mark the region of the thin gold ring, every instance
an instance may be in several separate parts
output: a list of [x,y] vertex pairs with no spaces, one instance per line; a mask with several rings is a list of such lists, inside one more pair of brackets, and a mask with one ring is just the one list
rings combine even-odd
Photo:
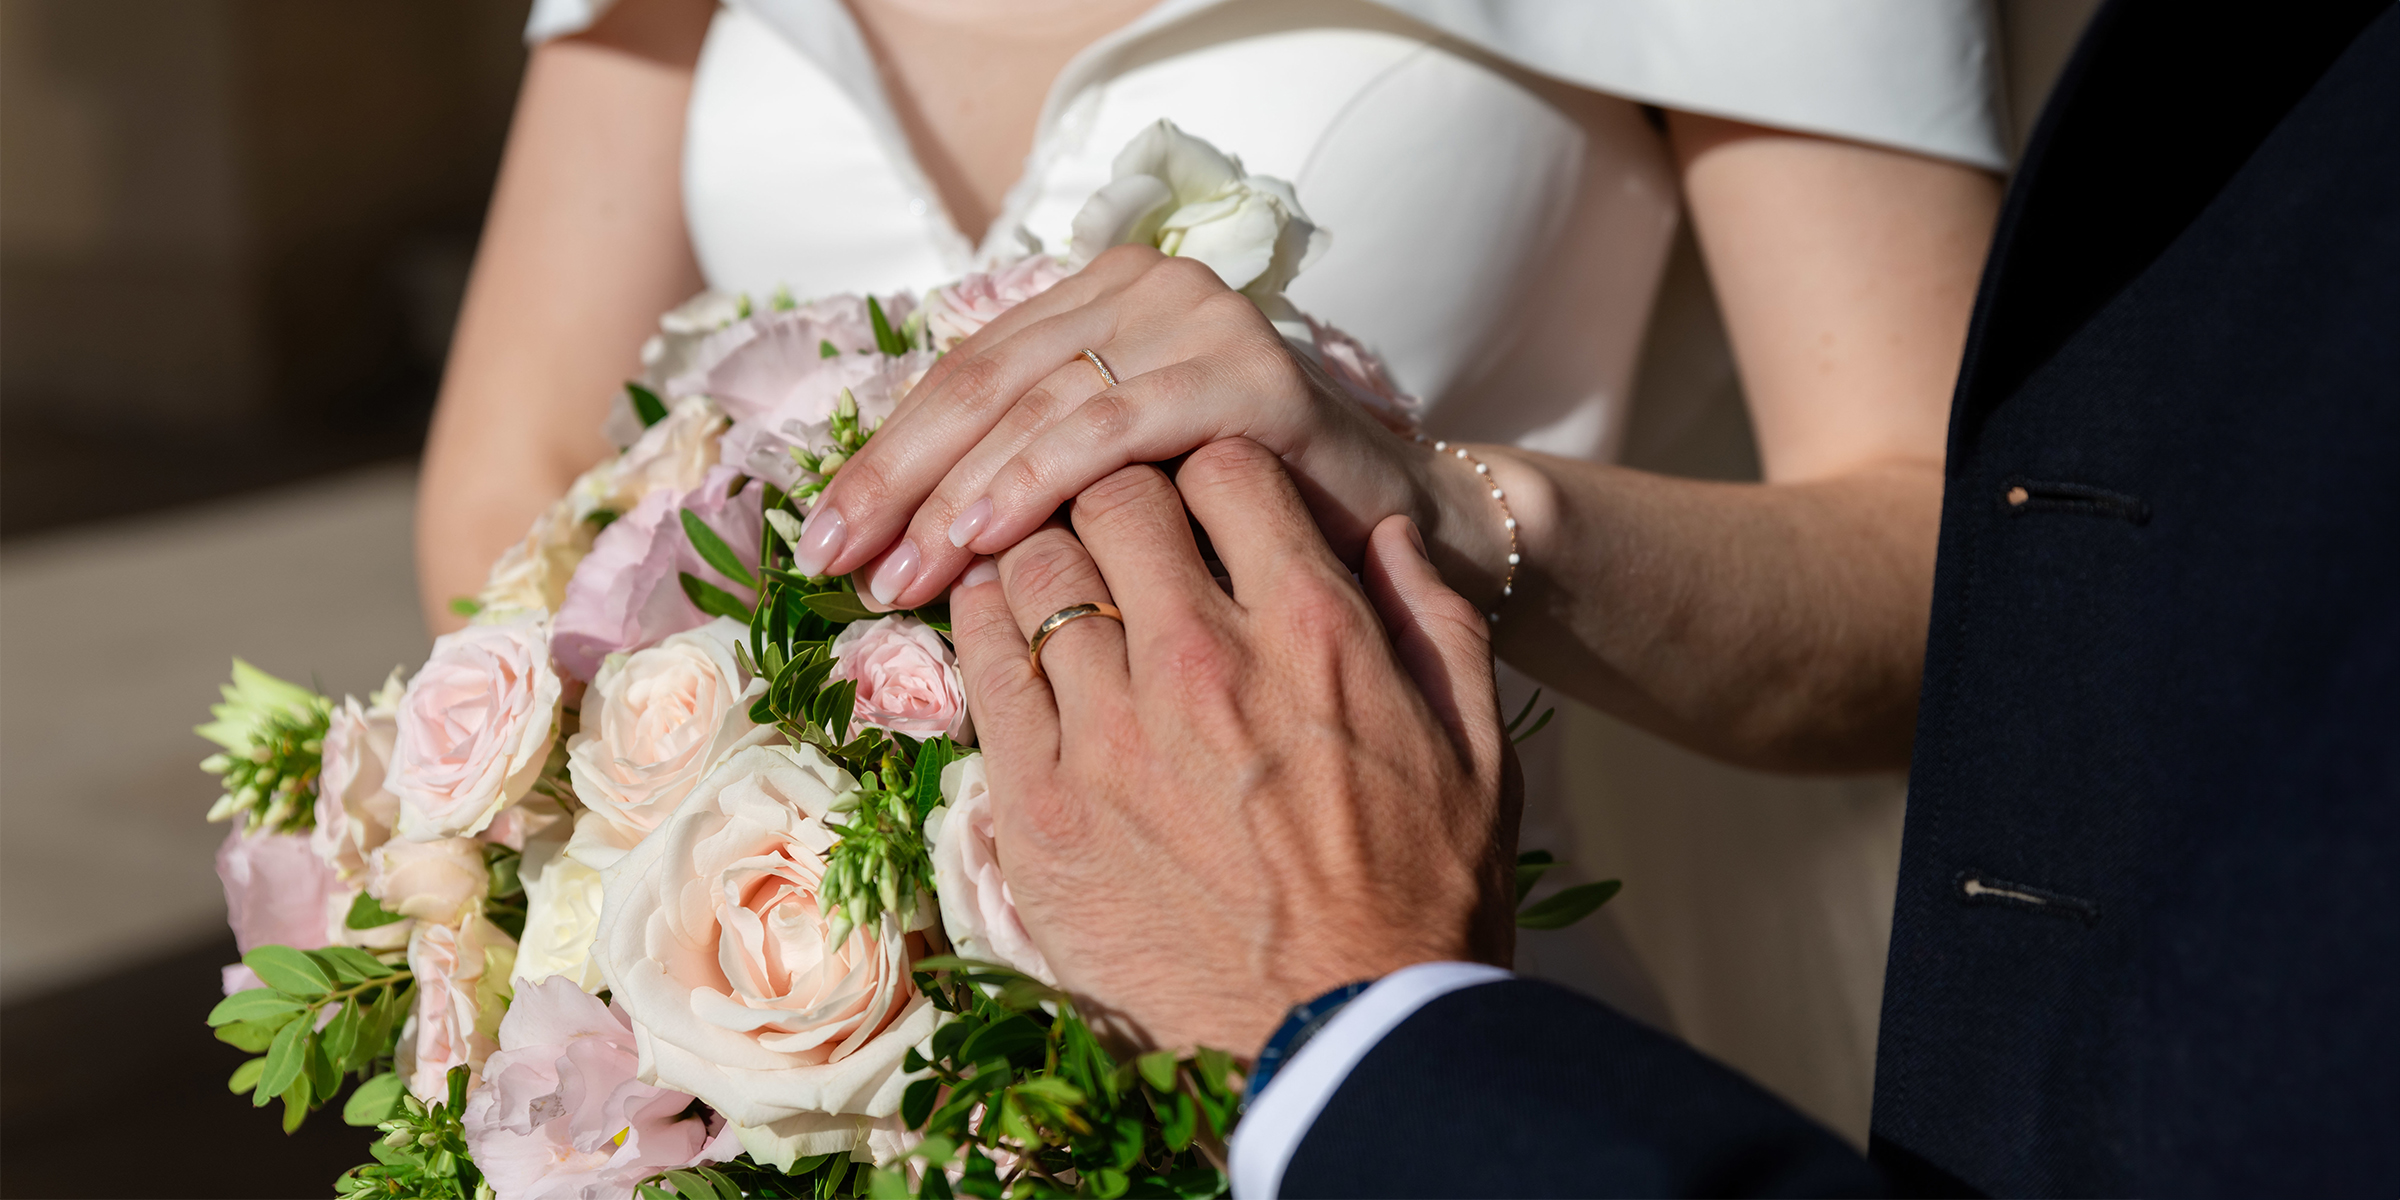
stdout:
[[1047,641],[1061,628],[1078,619],[1095,616],[1105,617],[1123,624],[1122,612],[1112,604],[1100,602],[1079,604],[1060,610],[1044,620],[1034,633],[1029,646],[1029,659],[1033,673],[1038,678],[1046,678],[1041,656]]
[[1119,380],[1094,350],[1087,348],[1081,351],[1080,357],[1089,362],[1099,373],[1111,388],[1119,386]]

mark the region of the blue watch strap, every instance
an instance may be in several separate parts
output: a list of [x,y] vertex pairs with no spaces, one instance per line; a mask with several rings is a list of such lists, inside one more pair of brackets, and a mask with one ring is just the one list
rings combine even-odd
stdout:
[[1243,1102],[1245,1107],[1261,1094],[1276,1072],[1330,1021],[1333,1015],[1372,986],[1375,980],[1364,980],[1342,986],[1289,1009],[1285,1018],[1259,1054],[1249,1075]]

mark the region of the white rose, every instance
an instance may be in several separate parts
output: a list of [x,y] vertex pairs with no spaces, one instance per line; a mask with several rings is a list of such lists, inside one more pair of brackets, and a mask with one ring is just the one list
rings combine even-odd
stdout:
[[547,622],[522,617],[503,623],[471,626],[437,639],[428,662],[409,683],[397,711],[397,730],[386,786],[401,800],[397,830],[402,838],[421,841],[480,833],[506,807],[522,798],[539,778],[553,741],[563,686],[551,663]]
[[[703,781],[668,820],[604,873],[607,883],[596,953],[615,1000],[630,1014],[641,1050],[645,1080],[693,1094],[737,1123],[761,1128],[824,1115],[891,1116],[909,1080],[902,1057],[934,1031],[939,1013],[914,985],[908,968],[925,946],[891,914],[833,944],[818,896],[826,853],[839,838],[822,819],[856,781],[811,746],[768,745],[741,750]],[[853,1125],[845,1136],[854,1145],[866,1135]]]
[[576,795],[629,846],[660,824],[712,769],[737,750],[774,738],[774,728],[752,723],[748,710],[765,685],[742,672],[733,649],[746,635],[746,626],[729,618],[718,618],[700,628],[669,636],[656,646],[603,660],[583,703],[583,726],[568,742],[568,768]]
[[848,1152],[855,1161],[871,1161],[879,1166],[889,1166],[923,1142],[923,1136],[907,1128],[898,1114],[877,1119],[861,1116],[811,1113],[798,1115],[762,1127],[733,1123],[730,1128],[751,1160],[788,1172],[797,1159],[823,1154]]
[[477,623],[499,623],[554,613],[562,602],[568,581],[591,548],[599,527],[586,519],[572,497],[559,499],[537,516],[524,537],[504,550],[491,568],[482,591],[477,595]]
[[[520,870],[527,903],[526,920],[515,963],[514,978],[526,984],[538,983],[553,976],[563,976],[588,993],[597,993],[606,985],[590,952],[597,934],[604,889],[600,870],[564,853],[567,841],[555,826],[527,843]],[[594,819],[588,812],[578,820]]]
[[1003,876],[994,841],[992,805],[983,755],[975,754],[946,765],[939,780],[944,803],[928,814],[925,825],[944,932],[961,957],[1001,964],[1055,986],[1057,980],[1023,926]]
[[1196,259],[1211,267],[1232,288],[1265,305],[1277,299],[1298,272],[1323,252],[1330,238],[1308,219],[1288,181],[1244,174],[1240,160],[1162,120],[1137,135],[1113,161],[1112,181],[1094,193],[1075,217],[1072,226],[1073,261],[1081,266],[1112,245],[1148,243],[1171,255]]

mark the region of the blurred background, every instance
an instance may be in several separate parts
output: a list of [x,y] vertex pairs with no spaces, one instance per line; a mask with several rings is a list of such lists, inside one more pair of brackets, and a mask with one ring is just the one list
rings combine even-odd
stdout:
[[[324,1111],[293,1137],[222,1084],[244,1055],[209,1038],[201,1024],[234,951],[211,858],[224,829],[201,820],[215,791],[194,765],[210,748],[191,734],[235,655],[334,695],[364,692],[426,651],[409,556],[414,465],[522,70],[525,0],[0,0],[0,1196],[323,1196],[340,1170],[365,1159],[365,1136]],[[1703,416],[1663,426],[1635,406],[1628,457],[1636,466],[1719,478],[1755,475],[1741,396],[1720,343],[1649,347],[1643,384],[1714,390]],[[2020,140],[2096,0],[2001,0],[2003,67]],[[1687,243],[1660,303],[1712,305]]]

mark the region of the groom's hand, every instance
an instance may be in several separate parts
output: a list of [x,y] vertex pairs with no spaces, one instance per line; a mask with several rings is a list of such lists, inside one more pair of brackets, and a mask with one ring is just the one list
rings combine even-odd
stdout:
[[[1193,452],[1173,483],[1156,467],[1127,467],[1091,486],[1073,504],[1074,535],[1053,524],[968,574],[953,594],[953,619],[973,716],[988,755],[999,852],[1019,914],[1064,986],[1148,1045],[1255,1053],[1292,1003],[1420,961],[1465,959],[1509,963],[1516,803],[1484,626],[1475,610],[1441,583],[1406,518],[1390,517],[1371,533],[1362,589],[1331,553],[1273,454],[1236,439]],[[1125,618],[1072,620],[1048,640],[1039,677],[1027,661],[1028,638],[1051,613],[1085,602],[1114,602]],[[1230,574],[1231,596],[1211,577],[1191,534],[1187,505]]]

